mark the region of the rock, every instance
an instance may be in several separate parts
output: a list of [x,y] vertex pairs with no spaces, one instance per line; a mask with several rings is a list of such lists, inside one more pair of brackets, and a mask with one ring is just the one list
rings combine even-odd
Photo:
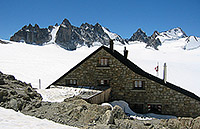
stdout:
[[50,31],[46,28],[40,28],[36,23],[34,27],[30,24],[29,23],[29,27],[25,26],[20,30],[13,35],[10,39],[11,41],[24,42],[31,44],[42,45],[46,42],[50,41],[51,39]]
[[11,80],[15,80],[15,77],[12,75],[7,75],[5,79]]
[[7,42],[0,40],[0,44],[8,44],[10,42]]
[[192,127],[190,128],[196,129],[200,129],[200,116],[196,118],[192,121]]
[[160,34],[156,31],[153,33],[154,34],[148,37],[145,32],[140,29],[142,28],[139,28],[132,36],[129,40],[130,41],[138,41],[143,42],[147,44],[146,47],[150,46],[151,47],[155,48],[157,51],[157,48],[160,44],[161,46],[161,41],[158,39],[156,39],[157,35],[158,35]]
[[[104,30],[102,26],[98,23],[94,25],[93,25],[86,23],[82,24],[80,27],[72,26],[68,19],[64,19],[59,28],[56,34],[56,38],[55,43],[59,45],[61,47],[68,50],[74,50],[78,47],[84,45],[90,47],[94,45],[94,42],[98,42],[102,44],[103,45],[109,45],[110,38],[108,34],[104,32]],[[20,30],[13,35],[10,39],[11,41],[24,42],[25,42],[29,44],[42,45],[48,42],[52,39],[52,37],[51,33],[54,28],[58,26],[58,23],[54,26],[51,25],[47,28],[40,28],[37,24],[33,27],[30,23],[28,26],[25,26]],[[126,41],[127,40],[122,39],[119,35],[115,34],[115,38],[114,40],[118,41],[125,45]],[[106,28],[105,29],[109,32],[111,31],[110,30]]]
[[138,41],[142,42],[147,43],[149,40],[145,32],[140,29],[142,28],[139,28],[133,35],[129,40],[130,41]]
[[106,114],[104,114],[99,118],[98,123],[105,124],[106,125],[110,124],[114,124],[114,119],[113,112],[110,110],[108,110],[104,113]]
[[13,109],[13,110],[17,111],[22,109],[23,104],[21,100],[22,99],[11,99],[9,103],[9,108]]
[[120,106],[116,105],[116,107],[115,105],[112,111],[113,117],[116,119],[124,119],[128,118]]
[[7,99],[8,95],[8,91],[4,89],[0,89],[0,102],[5,102]]
[[193,120],[193,118],[186,118],[185,117],[177,119],[180,121],[180,125],[185,127],[186,128],[190,128]]
[[59,28],[58,33],[57,31],[56,37],[57,37],[55,42],[62,47],[68,50],[74,50],[76,49],[76,45],[72,42],[71,43],[72,35],[72,27],[70,22],[66,19],[65,18]]
[[5,83],[5,81],[4,80],[0,78],[0,85],[4,85]]

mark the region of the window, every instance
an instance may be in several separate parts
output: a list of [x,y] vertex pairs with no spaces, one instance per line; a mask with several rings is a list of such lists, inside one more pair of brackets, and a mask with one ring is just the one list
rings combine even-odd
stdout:
[[162,110],[162,105],[160,104],[148,104],[148,113],[154,113],[161,114]]
[[108,66],[108,59],[106,58],[100,58],[99,61],[99,65],[102,66]]
[[74,84],[74,86],[77,85],[77,80],[75,79],[67,79],[66,81],[66,85],[68,85],[73,86]]
[[98,85],[104,86],[108,86],[109,84],[109,80],[99,80],[99,84]]
[[144,105],[142,104],[133,104],[132,108],[134,112],[140,113],[144,113],[144,109],[143,111],[144,108]]
[[135,80],[133,85],[134,85],[133,89],[138,90],[144,90],[145,88],[145,81],[137,80]]

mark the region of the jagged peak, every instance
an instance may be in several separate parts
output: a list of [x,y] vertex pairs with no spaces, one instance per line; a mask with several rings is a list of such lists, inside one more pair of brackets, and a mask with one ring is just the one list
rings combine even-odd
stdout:
[[146,33],[140,28],[135,32],[144,33]]
[[68,19],[65,18],[62,23],[64,25],[69,26],[70,25],[71,27],[71,24]]
[[30,25],[29,23],[28,28],[32,28],[33,27],[31,23]]
[[159,32],[158,31],[154,31],[154,32],[151,36],[152,38],[156,38],[159,34]]
[[87,23],[82,23],[80,27],[83,28],[87,28],[92,26],[92,25],[86,22]]
[[34,28],[36,28],[40,29],[39,25],[37,23],[36,25],[35,23]]
[[198,40],[196,36],[190,36],[184,41],[188,42],[186,43],[191,42],[189,41],[193,40],[197,42],[198,42]]
[[98,22],[94,25],[96,26],[100,26],[101,28],[101,26]]
[[55,25],[55,26],[59,26],[57,22]]
[[167,33],[173,35],[175,35],[183,37],[188,37],[184,31],[183,32],[182,28],[178,27],[174,28],[173,28],[169,30],[162,32],[160,33]]
[[153,35],[159,35],[159,32],[158,31],[154,31]]

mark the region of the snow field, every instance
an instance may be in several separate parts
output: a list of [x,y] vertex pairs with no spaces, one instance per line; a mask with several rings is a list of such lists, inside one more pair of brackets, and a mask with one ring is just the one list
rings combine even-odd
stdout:
[[[90,48],[84,47],[79,48],[75,51],[67,51],[61,48],[55,44],[50,44],[42,46],[29,45],[23,43],[19,43],[8,41],[12,44],[0,44],[0,71],[7,74],[12,74],[18,79],[26,82],[31,83],[34,88],[39,88],[39,79],[41,79],[42,89],[44,89],[76,65],[99,47],[100,46],[95,46]],[[200,63],[199,59],[200,53],[200,47],[192,50],[185,50],[183,49],[186,44],[186,38],[180,38],[182,39],[171,41],[166,41],[160,46],[158,51],[151,48],[147,49],[145,48],[146,44],[138,42],[130,42],[130,45],[126,45],[127,50],[129,51],[128,55],[128,59],[129,59],[145,71],[152,74],[156,76],[157,74],[154,68],[159,64],[159,78],[163,79],[163,65],[166,61],[167,65],[167,81],[172,83],[183,88],[192,92],[199,96],[200,96],[200,86],[199,88],[200,81],[199,77],[200,71]],[[124,46],[120,45],[114,45],[114,49],[118,51],[123,54]]]
[[78,129],[78,128],[70,126],[59,124],[49,120],[45,119],[41,119],[34,117],[22,114],[22,113],[14,111],[15,110],[10,109],[6,109],[2,107],[0,107],[0,128],[3,129]]

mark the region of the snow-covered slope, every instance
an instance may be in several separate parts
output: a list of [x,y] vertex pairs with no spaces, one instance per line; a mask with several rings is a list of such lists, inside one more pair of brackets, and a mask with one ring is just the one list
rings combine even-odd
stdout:
[[[51,44],[43,46],[27,45],[27,44],[11,42],[13,44],[0,44],[0,71],[9,74],[15,75],[17,79],[19,79],[28,83],[30,82],[33,86],[33,87],[38,88],[39,83],[39,79],[41,79],[43,89],[53,82],[86,57],[98,48],[100,46],[90,47],[92,48],[84,47],[79,48],[75,51],[67,51],[54,44]],[[126,45],[127,50],[129,50],[128,59],[129,59],[144,70],[156,76],[155,66],[159,63],[159,77],[162,78],[163,65],[166,61],[167,65],[167,81],[168,81],[174,84],[192,92],[199,96],[200,96],[200,86],[199,88],[200,81],[199,77],[200,73],[200,63],[199,59],[200,53],[200,47],[189,51],[183,49],[186,44],[186,38],[182,38],[178,40],[168,41],[159,46],[159,50],[149,49],[145,48],[146,44],[141,42],[134,42],[129,45]],[[121,53],[123,53],[124,46],[119,45],[115,45],[113,48],[117,50]]]
[[109,31],[111,30],[106,29],[108,28],[102,27],[103,31],[108,35],[110,39],[114,40],[114,43],[117,45],[121,45],[125,44],[124,38],[123,40],[119,35],[118,35],[115,33]]
[[158,35],[157,39],[158,37],[162,43],[163,42],[171,40],[178,40],[178,39],[187,37],[187,36],[184,31],[180,28],[179,27],[177,28],[171,29],[167,31],[162,32]]
[[194,36],[190,36],[185,40],[186,44],[184,48],[184,49],[189,50],[195,49],[200,47],[200,38],[198,38]]
[[6,109],[2,107],[0,107],[0,128],[3,129],[78,129],[78,128],[60,124],[45,119],[41,119],[34,117],[22,114],[22,113],[14,111],[15,110],[10,109]]
[[56,38],[56,34],[58,31],[60,26],[53,26],[53,28],[51,32],[51,37],[52,37],[50,41],[47,43],[55,43]]

